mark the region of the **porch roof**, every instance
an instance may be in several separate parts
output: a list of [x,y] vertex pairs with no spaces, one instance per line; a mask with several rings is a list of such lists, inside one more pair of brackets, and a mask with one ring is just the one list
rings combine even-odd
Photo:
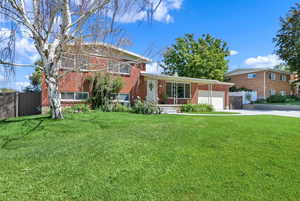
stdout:
[[166,75],[160,74],[156,74],[144,72],[141,73],[144,77],[156,80],[164,80],[169,81],[186,82],[194,83],[207,84],[213,84],[226,85],[233,86],[234,84],[235,83],[223,82],[217,80],[203,79],[187,77],[173,76]]

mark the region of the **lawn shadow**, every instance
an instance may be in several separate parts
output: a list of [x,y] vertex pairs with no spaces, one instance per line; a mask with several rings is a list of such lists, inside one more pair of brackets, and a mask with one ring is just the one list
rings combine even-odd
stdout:
[[31,125],[32,121],[32,119],[26,119],[20,120],[20,122],[24,122],[23,126],[30,127],[31,127],[30,129],[23,134],[20,135],[16,137],[4,136],[2,138],[3,143],[0,148],[3,149],[9,149],[8,146],[11,142],[17,141],[23,139],[28,136],[33,132],[39,128],[42,124],[44,120],[47,117],[43,117],[39,118],[36,118],[34,119],[35,121],[38,120],[38,123],[33,127],[27,125]]
[[8,124],[10,123],[14,123],[28,121],[43,120],[52,118],[49,116],[43,116],[37,115],[39,116],[22,117],[12,118],[0,120],[0,125]]

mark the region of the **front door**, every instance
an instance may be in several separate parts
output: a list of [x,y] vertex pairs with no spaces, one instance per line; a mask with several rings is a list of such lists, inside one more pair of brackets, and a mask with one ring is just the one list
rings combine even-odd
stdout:
[[157,80],[147,80],[147,96],[146,100],[150,102],[157,102]]

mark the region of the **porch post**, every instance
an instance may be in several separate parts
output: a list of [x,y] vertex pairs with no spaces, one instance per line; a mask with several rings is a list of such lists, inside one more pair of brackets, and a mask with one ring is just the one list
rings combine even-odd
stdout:
[[175,105],[177,101],[176,98],[177,94],[176,96],[176,90],[177,92],[176,87],[176,83],[174,79],[173,83],[173,87],[172,88],[174,91],[173,104]]

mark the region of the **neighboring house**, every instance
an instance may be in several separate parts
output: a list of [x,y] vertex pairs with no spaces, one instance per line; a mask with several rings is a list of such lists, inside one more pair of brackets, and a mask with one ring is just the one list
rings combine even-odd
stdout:
[[[146,64],[150,62],[150,59],[144,57],[120,48],[109,45],[101,44],[92,44],[98,48],[106,49],[111,53],[108,55],[96,55],[88,58],[80,63],[89,63],[93,64],[92,70],[83,68],[78,72],[70,72],[63,76],[59,83],[59,89],[61,96],[62,105],[67,106],[79,103],[83,103],[88,99],[90,92],[89,86],[86,79],[99,70],[102,70],[111,74],[111,75],[121,77],[123,81],[123,87],[116,98],[122,103],[133,104],[135,100],[139,97],[144,100],[155,102],[159,104],[182,104],[189,103],[198,104],[202,103],[211,104],[217,109],[223,109],[228,108],[228,103],[229,99],[228,95],[229,89],[233,84],[232,83],[222,82],[216,80],[200,79],[185,77],[171,76],[146,72]],[[42,108],[49,107],[47,88],[44,76],[42,82]],[[61,74],[67,69],[71,67],[72,63],[63,61],[61,65]]]
[[288,72],[269,68],[246,68],[242,69],[237,69],[233,71],[229,72],[225,75],[229,80],[230,82],[234,83],[237,88],[245,88],[250,89],[257,92],[258,99],[265,99],[270,96],[275,94],[286,95],[296,95],[300,94],[299,87],[298,85],[297,91],[293,86],[292,83],[295,80],[294,75]]

